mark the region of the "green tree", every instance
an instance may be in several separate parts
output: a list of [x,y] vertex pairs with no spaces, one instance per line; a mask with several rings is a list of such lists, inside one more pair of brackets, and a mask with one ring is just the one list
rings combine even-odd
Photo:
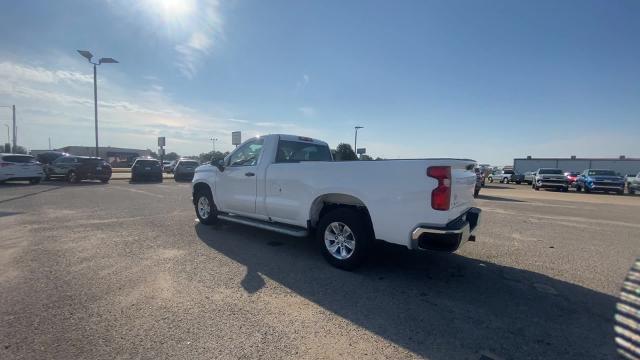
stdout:
[[363,153],[360,157],[360,160],[367,161],[375,160],[370,156],[365,154],[364,155]]
[[225,158],[229,153],[229,152],[212,151],[207,153],[202,153],[200,154],[198,160],[199,158],[200,163],[206,163],[214,161],[213,162],[215,163]]
[[180,157],[180,155],[174,152],[171,152],[164,155],[163,160],[169,161],[173,161],[179,159]]
[[14,149],[13,148],[13,153],[18,154],[27,154],[27,149],[19,145],[16,145]]
[[340,161],[349,161],[356,160],[358,159],[356,153],[355,153],[350,145],[345,143],[341,143],[337,146],[335,156],[335,160]]
[[155,159],[159,159],[159,157],[157,153],[153,151],[150,151],[150,157],[154,158]]

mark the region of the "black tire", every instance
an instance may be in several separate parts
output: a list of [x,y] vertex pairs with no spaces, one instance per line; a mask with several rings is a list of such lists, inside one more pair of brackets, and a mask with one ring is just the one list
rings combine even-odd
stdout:
[[[200,222],[205,225],[211,225],[217,222],[218,219],[217,214],[217,208],[212,198],[211,191],[204,189],[206,190],[199,190],[195,195],[194,208],[197,216]],[[201,198],[206,199],[206,203],[209,207],[209,211],[200,211],[203,209],[199,209],[199,206],[206,206],[205,204],[201,204]]]
[[109,181],[109,179],[103,179],[100,181],[104,184],[107,184]]
[[516,184],[520,185],[522,182],[518,180],[517,182],[516,180]]
[[581,192],[582,188],[578,185],[575,185],[575,188],[576,192]]
[[71,172],[70,170],[67,176],[67,181],[70,183],[79,183],[80,181],[80,179],[76,172],[72,170]]
[[493,177],[488,177],[489,183],[493,183]]
[[591,190],[586,187],[584,189],[585,194],[586,193],[591,193]]
[[36,184],[40,183],[41,179],[39,178],[33,178],[29,180],[29,183],[32,184]]
[[[364,262],[371,250],[373,243],[373,236],[369,225],[363,215],[359,212],[350,208],[339,208],[326,213],[320,220],[316,232],[316,239],[318,244],[325,259],[332,265],[338,268],[349,271],[354,270]],[[352,240],[347,237],[352,237],[354,246],[350,253],[346,258],[340,259],[338,254],[332,254],[325,244],[325,230],[332,234],[335,230],[329,229],[331,224],[337,224],[338,228],[340,223],[346,225],[350,231],[351,235],[347,235],[344,240]],[[349,249],[346,244],[341,247]],[[346,230],[343,226],[342,231]]]
[[561,187],[561,192],[568,192],[568,187],[563,187],[562,189]]
[[473,195],[475,199],[476,198],[479,196],[480,188],[475,188],[474,191]]
[[624,194],[624,190],[623,189],[621,190],[616,191],[617,196],[618,195],[622,195]]

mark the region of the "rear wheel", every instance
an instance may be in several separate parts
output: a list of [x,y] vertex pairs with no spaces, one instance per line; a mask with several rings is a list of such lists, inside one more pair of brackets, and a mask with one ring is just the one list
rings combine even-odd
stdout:
[[75,171],[71,171],[68,173],[67,180],[70,183],[78,183],[80,180],[76,172]]
[[101,182],[105,184],[109,182],[109,179],[102,179]]
[[627,191],[629,195],[633,195],[635,194],[635,190],[633,190],[628,184],[627,186]]
[[40,183],[41,179],[39,178],[33,178],[29,180],[30,184],[36,184]]
[[581,192],[582,188],[578,185],[575,185],[575,188],[576,192]]
[[321,218],[317,228],[316,236],[318,244],[324,257],[331,265],[344,270],[352,270],[358,267],[366,258],[373,244],[373,239],[372,232],[363,215],[358,211],[348,208],[339,208],[328,213]]
[[195,196],[195,208],[196,214],[199,220],[202,224],[209,225],[214,224],[218,220],[217,215],[217,209],[213,201],[210,191],[206,190],[199,190]]

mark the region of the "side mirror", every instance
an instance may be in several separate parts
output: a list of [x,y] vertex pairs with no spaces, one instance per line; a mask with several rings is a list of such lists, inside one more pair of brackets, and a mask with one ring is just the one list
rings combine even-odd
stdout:
[[214,164],[213,165],[217,167],[220,172],[223,172],[224,170],[224,160],[218,160],[218,162]]

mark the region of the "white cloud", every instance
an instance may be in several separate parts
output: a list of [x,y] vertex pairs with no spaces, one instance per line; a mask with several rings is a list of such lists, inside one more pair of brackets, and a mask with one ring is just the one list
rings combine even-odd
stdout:
[[310,79],[309,75],[305,74],[303,74],[302,78],[296,84],[296,91],[300,91],[304,89],[309,84],[310,80]]
[[40,67],[11,63],[13,62],[4,62],[0,63],[0,78],[11,81],[21,80],[42,83],[55,83],[63,81],[72,82],[86,82],[93,83],[93,78],[91,75],[70,71],[61,70],[53,71]]
[[[118,82],[127,80],[113,75],[109,81],[98,85],[100,144],[136,148],[155,148],[155,136],[166,136],[170,145],[168,149],[184,154],[197,154],[208,150],[210,145],[209,137],[218,137],[220,149],[225,150],[232,149],[230,132],[239,130],[246,134],[255,134],[258,130],[262,134],[284,132],[322,138],[318,131],[286,122],[240,119],[223,110],[195,109],[183,105],[176,101],[158,84],[142,86],[138,91],[131,84]],[[88,146],[93,144],[93,86],[84,80],[82,73],[76,73],[66,69],[42,68],[28,64],[0,61],[0,95],[6,103],[17,104],[19,143],[31,149],[46,148],[48,136],[52,136],[55,146],[75,145]],[[224,113],[219,117],[214,113]]]
[[316,114],[316,110],[312,107],[304,106],[303,107],[299,107],[298,110],[306,117],[311,117],[315,115]]

